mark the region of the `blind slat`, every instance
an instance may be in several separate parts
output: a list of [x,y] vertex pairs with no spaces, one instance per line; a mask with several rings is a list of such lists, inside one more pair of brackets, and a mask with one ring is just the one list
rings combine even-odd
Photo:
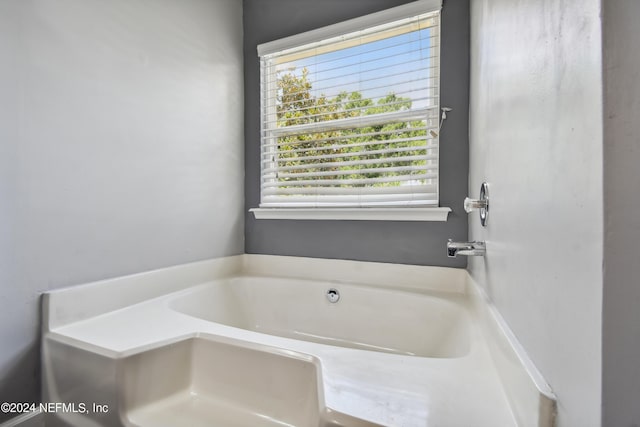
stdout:
[[437,111],[438,106],[434,106],[419,109],[387,112],[373,115],[369,115],[326,121],[317,122],[270,129],[273,137],[290,136],[308,133],[319,132],[325,132],[333,130],[341,130],[354,129],[373,126],[411,121],[416,121],[425,118],[429,111]]
[[397,194],[405,197],[409,194],[436,193],[438,186],[431,184],[414,184],[412,185],[376,187],[360,187],[356,188],[334,187],[312,187],[272,188],[265,189],[263,194],[265,197],[270,196],[297,195],[313,196],[318,195],[346,195],[369,196],[389,194]]
[[[359,197],[351,195],[345,196],[332,196],[318,195],[313,197],[315,203],[321,202],[324,203],[343,203],[356,202]],[[374,195],[376,196],[367,195],[366,200],[369,202],[379,202],[377,203],[386,202],[403,202],[408,200],[404,194],[396,194],[392,195]],[[290,196],[287,202],[296,203],[309,203],[310,201],[306,196]],[[435,200],[436,193],[432,193],[410,200],[417,201],[428,201]],[[278,199],[266,197],[264,202],[280,203]]]
[[[285,116],[274,120],[263,121],[263,125],[275,132],[280,132],[279,134],[289,134],[287,130],[296,126],[315,125],[339,122],[341,120],[348,120],[363,119],[363,126],[371,126],[367,123],[375,123],[374,118],[379,117],[382,121],[389,120],[382,115],[387,114],[398,114],[399,118],[394,121],[420,121],[429,117],[428,112],[435,112],[437,115],[437,108],[432,105],[417,109],[408,108],[402,109],[407,103],[406,99],[386,103],[366,105],[349,108],[337,111],[324,111],[320,113],[311,113],[311,111],[323,108],[318,106],[301,108],[295,110],[282,113]],[[435,96],[423,97],[415,98],[414,101],[425,101],[430,102],[438,98]],[[383,113],[372,113],[369,111],[380,109],[389,109],[394,110]],[[337,115],[348,116],[334,119],[329,118]],[[402,120],[402,113],[406,113],[407,119]],[[344,105],[349,105],[348,101],[341,104]],[[310,111],[306,115],[305,111]]]
[[[299,149],[289,149],[282,151],[276,150],[285,145],[299,145],[308,142],[303,140],[293,141],[289,140],[272,143],[263,143],[263,156],[271,156],[288,153],[301,152],[316,150],[342,149],[346,144],[336,144],[328,146],[322,145],[322,143],[332,141],[342,141],[373,137],[378,137],[382,138],[405,133],[409,130],[413,132],[418,132],[425,131],[427,142],[430,138],[430,131],[438,131],[438,126],[429,126],[427,127],[419,127],[381,132],[373,132],[349,134],[324,138],[313,137],[316,147]],[[395,138],[367,140],[366,142],[352,142],[348,143],[348,147],[361,147],[375,145],[390,144],[396,142],[405,142],[418,137],[406,138]],[[428,144],[429,148],[437,148],[438,144]],[[425,135],[419,138],[425,139]]]
[[363,208],[386,207],[392,207],[396,208],[401,207],[438,207],[438,200],[416,200],[397,202],[368,202],[364,200],[360,201],[337,203],[307,202],[301,203],[291,203],[287,202],[275,203],[261,203],[260,207],[263,208],[343,208]]
[[[422,165],[418,166],[408,166],[394,167],[353,169],[344,170],[324,171],[300,173],[282,173],[274,174],[270,176],[266,176],[266,179],[272,178],[287,179],[302,179],[311,177],[330,176],[360,175],[375,174],[375,173],[384,174],[402,172],[424,171],[425,167]],[[437,169],[436,165],[431,169]],[[399,174],[393,176],[401,176]]]
[[[357,157],[369,157],[373,155],[387,154],[404,152],[419,151],[424,151],[429,150],[429,145],[421,145],[417,146],[397,147],[384,149],[372,150],[362,150],[350,152],[345,152],[334,154],[328,154],[308,156],[303,156],[281,157],[270,159],[264,159],[263,164],[297,162],[309,160],[317,160],[334,159],[348,157],[352,158]],[[424,137],[417,137],[412,141],[420,141],[424,140]],[[346,144],[340,148],[343,149],[347,149],[352,148]],[[280,152],[282,154],[292,154],[285,150]],[[320,151],[320,149],[314,148],[315,151]],[[264,172],[269,172],[268,167]],[[273,169],[278,169],[278,166]]]
[[[384,163],[414,162],[424,160],[433,160],[437,159],[437,155],[417,155],[413,156],[388,157],[373,159],[364,159],[348,161],[317,163],[307,163],[299,165],[289,166],[285,166],[270,168],[265,168],[264,171],[266,173],[282,171],[305,170],[327,168],[347,166],[356,166]],[[369,170],[375,172],[375,168]]]
[[[360,197],[357,195],[309,195],[307,196],[290,196],[289,200],[293,202],[307,202],[306,198],[310,196],[314,197],[315,201],[321,201],[334,203],[341,201],[352,201]],[[381,202],[396,202],[408,200],[406,194],[384,194],[372,195],[366,194],[366,200]],[[426,193],[411,200],[434,200],[436,193]],[[267,197],[265,201],[270,201],[274,203],[278,203],[278,198],[271,198]]]
[[413,175],[358,179],[321,179],[311,180],[289,181],[268,181],[263,184],[263,188],[295,186],[311,186],[334,185],[346,186],[353,185],[367,185],[385,183],[399,183],[405,181],[416,181],[437,178],[437,174],[430,174]]

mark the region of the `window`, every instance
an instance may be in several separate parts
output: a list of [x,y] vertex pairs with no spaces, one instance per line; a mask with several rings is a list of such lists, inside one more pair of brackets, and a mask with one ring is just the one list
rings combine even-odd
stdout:
[[368,16],[262,45],[257,48],[261,63],[261,195],[260,212],[314,212],[322,218],[334,217],[336,212],[356,212],[349,219],[370,219],[371,212],[389,212],[410,211],[413,219],[430,209],[438,207],[438,190],[440,1],[424,0]]

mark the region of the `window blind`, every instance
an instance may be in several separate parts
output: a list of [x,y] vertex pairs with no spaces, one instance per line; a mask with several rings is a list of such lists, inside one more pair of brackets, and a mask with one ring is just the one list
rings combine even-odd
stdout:
[[261,208],[280,207],[383,207],[438,206],[439,84],[439,10],[333,36],[298,46],[261,54]]

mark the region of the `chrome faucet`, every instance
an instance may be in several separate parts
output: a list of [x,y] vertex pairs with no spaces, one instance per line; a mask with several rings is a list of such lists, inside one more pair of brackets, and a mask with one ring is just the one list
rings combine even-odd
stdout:
[[459,242],[455,242],[449,239],[447,243],[447,256],[455,258],[457,255],[478,256],[484,256],[486,251],[485,241]]

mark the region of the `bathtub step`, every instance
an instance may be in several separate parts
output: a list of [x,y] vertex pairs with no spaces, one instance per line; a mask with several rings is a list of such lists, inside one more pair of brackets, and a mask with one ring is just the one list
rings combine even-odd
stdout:
[[274,419],[270,416],[253,412],[250,408],[239,405],[235,402],[225,401],[207,396],[199,396],[185,391],[174,395],[162,400],[137,409],[129,413],[129,420],[137,427],[180,427],[184,426],[197,427],[283,427],[283,421]]
[[211,338],[198,337],[183,340],[142,352],[122,359],[122,392],[126,416],[130,422],[139,427],[176,427],[187,426],[232,427],[320,426],[323,409],[318,377],[319,362],[308,356],[288,351],[245,343],[227,343]]

